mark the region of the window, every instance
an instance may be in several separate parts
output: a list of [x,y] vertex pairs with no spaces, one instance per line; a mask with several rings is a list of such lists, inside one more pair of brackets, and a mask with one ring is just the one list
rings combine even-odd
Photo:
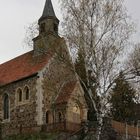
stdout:
[[54,24],[54,30],[57,34],[58,32],[58,25],[56,24]]
[[18,102],[21,102],[22,100],[22,90],[19,88],[17,91]]
[[3,103],[4,115],[4,119],[9,119],[9,96],[6,94],[5,94],[3,99]]
[[73,108],[73,112],[77,114],[80,114],[80,109],[78,105],[76,103]]
[[40,26],[40,33],[45,32],[45,23],[42,23]]
[[47,110],[46,115],[46,124],[50,123],[49,122],[49,112]]
[[58,114],[58,122],[62,122],[62,113],[60,111]]
[[76,102],[72,108],[72,112],[71,116],[74,120],[75,122],[80,123],[82,118],[82,112],[80,107]]
[[28,86],[24,86],[24,88],[23,89],[19,87],[16,91],[16,105],[22,105],[28,103],[27,101],[29,101],[30,97],[30,90]]
[[28,87],[26,85],[24,89],[25,100],[29,100],[30,92]]

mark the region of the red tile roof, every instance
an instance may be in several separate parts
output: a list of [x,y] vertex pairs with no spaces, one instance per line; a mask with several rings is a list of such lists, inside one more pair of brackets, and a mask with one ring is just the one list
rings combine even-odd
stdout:
[[71,81],[67,83],[66,83],[61,90],[61,91],[59,95],[57,98],[55,103],[57,104],[62,103],[67,103],[70,98],[70,96],[71,96],[73,91],[75,88],[77,81]]
[[21,79],[32,75],[35,74],[45,66],[48,62],[51,57],[51,55],[49,54],[43,55],[38,57],[33,56],[33,51],[31,51],[29,52],[24,54],[7,62],[0,65],[0,86],[5,85],[7,84]]

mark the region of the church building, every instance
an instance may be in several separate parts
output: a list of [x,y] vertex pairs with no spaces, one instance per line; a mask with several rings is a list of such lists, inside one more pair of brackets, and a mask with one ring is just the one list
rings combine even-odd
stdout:
[[49,132],[52,131],[74,131],[78,130],[82,121],[87,121],[87,105],[84,96],[84,92],[73,68],[73,65],[70,56],[69,51],[66,45],[65,39],[59,36],[58,31],[59,21],[55,14],[52,4],[51,0],[46,0],[45,6],[42,15],[38,21],[39,27],[39,33],[37,37],[33,39],[34,46],[32,51],[26,53],[11,60],[0,65],[0,113],[2,128],[2,132],[4,136],[22,133],[31,133],[43,131]]

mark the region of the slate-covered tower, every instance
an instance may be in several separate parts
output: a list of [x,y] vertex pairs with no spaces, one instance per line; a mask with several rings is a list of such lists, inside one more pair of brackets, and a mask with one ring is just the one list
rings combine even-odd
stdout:
[[43,13],[39,20],[38,19],[39,29],[39,35],[35,38],[33,39],[34,43],[35,56],[36,55],[37,55],[43,52],[43,53],[47,52],[47,48],[49,48],[50,44],[57,38],[59,37],[58,32],[59,21],[55,14],[54,9],[52,5],[52,4],[51,0],[46,0],[46,2],[44,8]]

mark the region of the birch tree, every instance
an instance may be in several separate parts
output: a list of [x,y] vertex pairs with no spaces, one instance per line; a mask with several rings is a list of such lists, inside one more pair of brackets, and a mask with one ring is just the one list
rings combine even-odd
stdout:
[[[79,79],[84,86],[86,90],[86,94],[90,97],[90,101],[94,107],[96,111],[99,124],[99,130],[97,134],[97,139],[99,140],[100,132],[102,123],[102,119],[107,111],[107,102],[108,94],[112,87],[114,83],[114,81],[118,75],[121,61],[120,56],[124,53],[124,49],[127,45],[129,38],[133,31],[133,25],[130,21],[125,8],[123,4],[123,0],[65,0],[60,0],[62,8],[63,13],[64,21],[62,25],[64,37],[67,39],[68,45],[71,49],[71,53],[73,53],[73,50],[81,51],[84,59],[84,63],[86,71],[86,79],[87,83],[84,83],[80,75],[77,74]],[[94,98],[94,93],[96,93],[99,99],[100,105],[97,105],[96,98]],[[94,80],[90,80],[90,77],[94,77]],[[93,94],[93,87],[96,90]],[[90,75],[88,74],[90,70]]]

